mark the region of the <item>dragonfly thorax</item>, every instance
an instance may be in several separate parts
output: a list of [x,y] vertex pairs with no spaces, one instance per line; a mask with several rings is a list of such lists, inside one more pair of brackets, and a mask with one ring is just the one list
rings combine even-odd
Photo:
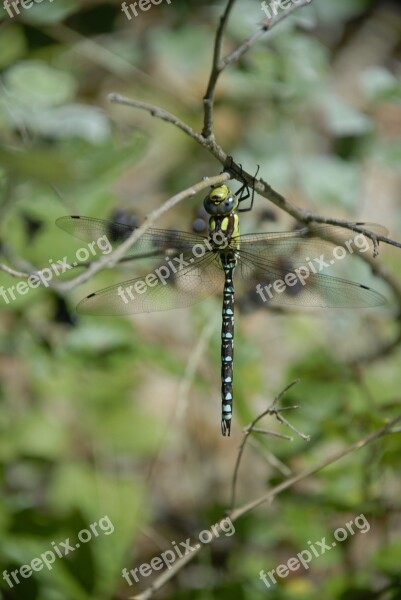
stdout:
[[226,216],[211,216],[209,220],[209,238],[212,245],[220,251],[224,251],[228,249],[237,249],[239,246],[238,240],[239,232],[239,221],[237,213],[233,213]]
[[213,215],[220,215],[222,216],[230,214],[238,208],[238,197],[229,189],[227,185],[222,185],[217,187],[212,188],[210,192],[204,201],[204,207],[208,214]]

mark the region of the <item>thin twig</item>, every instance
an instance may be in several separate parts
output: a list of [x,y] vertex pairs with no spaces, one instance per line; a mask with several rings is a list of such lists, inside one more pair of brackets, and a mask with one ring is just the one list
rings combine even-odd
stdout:
[[206,93],[203,99],[204,111],[204,123],[202,132],[202,136],[206,139],[210,139],[214,140],[213,125],[213,115],[215,91],[218,79],[220,75],[226,67],[240,59],[259,39],[290,14],[296,10],[310,4],[313,0],[305,0],[293,4],[282,12],[275,15],[269,19],[264,20],[259,30],[254,33],[232,52],[223,59],[221,59],[221,52],[224,33],[230,13],[233,7],[235,0],[228,0],[225,10],[220,20],[219,26],[216,33],[214,49],[211,72],[209,79]]
[[182,191],[168,199],[163,205],[149,214],[145,222],[139,227],[133,230],[132,234],[115,250],[106,256],[101,257],[98,261],[93,262],[85,272],[67,282],[62,283],[57,286],[59,290],[64,292],[72,289],[88,280],[96,273],[102,269],[115,265],[123,256],[140,238],[149,227],[161,216],[177,204],[185,199],[190,197],[211,186],[224,182],[230,178],[230,173],[221,173],[219,175],[205,179]]
[[196,371],[197,366],[201,358],[204,354],[205,347],[208,341],[216,329],[216,324],[214,319],[209,319],[201,331],[196,344],[188,359],[182,381],[180,383],[176,405],[176,408],[171,416],[163,434],[160,438],[157,447],[153,453],[152,459],[149,465],[146,478],[148,482],[152,482],[152,475],[162,455],[164,459],[163,449],[165,446],[165,438],[173,431],[180,428],[179,420],[181,420],[188,406],[189,393]]
[[31,275],[31,273],[28,273],[20,271],[15,270],[2,263],[0,263],[0,270],[14,277],[19,278],[29,278]]
[[292,470],[284,463],[279,459],[271,452],[265,448],[263,448],[263,453],[264,454],[260,455],[260,444],[255,441],[252,437],[249,437],[248,447],[250,447],[263,459],[272,467],[277,470],[285,477],[290,477],[292,474]]
[[232,521],[237,519],[248,512],[259,506],[268,500],[272,499],[280,493],[291,487],[295,484],[327,467],[348,455],[353,451],[363,447],[386,434],[392,434],[392,427],[401,420],[401,413],[378,430],[368,435],[344,449],[339,451],[329,458],[324,460],[316,466],[309,469],[279,484],[267,493],[255,500],[235,510],[229,515]]
[[232,480],[230,510],[232,511],[235,505],[236,488],[239,469],[240,464],[248,438],[256,424],[265,416],[269,414],[275,414],[276,418],[278,418],[278,411],[281,410],[276,408],[281,399],[290,388],[299,383],[299,378],[289,384],[276,396],[270,406],[259,415],[248,425],[244,429],[244,434],[237,457]]
[[216,33],[214,49],[211,72],[205,95],[203,99],[204,111],[204,123],[202,133],[203,138],[207,139],[214,137],[213,130],[213,120],[214,98],[217,81],[222,69],[220,64],[222,44],[223,40],[224,32],[229,16],[235,2],[235,0],[228,0],[225,10],[222,16]]
[[191,137],[200,144],[203,145],[205,141],[203,137],[192,129],[189,125],[176,116],[156,105],[128,98],[117,93],[110,93],[107,98],[110,102],[125,105],[144,110],[152,115],[152,116],[172,124]]
[[305,441],[310,441],[310,436],[302,433],[296,428],[286,419],[281,415],[279,410],[276,410],[274,414],[279,422],[286,426],[296,433]]
[[[301,208],[293,204],[261,178],[258,180],[252,175],[234,164],[234,168],[230,171],[232,177],[235,177],[236,172],[241,173],[242,179],[246,181],[249,186],[254,188],[257,193],[271,202],[298,221],[307,225],[314,223],[318,223],[335,225],[355,231],[364,233],[376,243],[380,241],[389,245],[401,248],[401,242],[398,242],[386,236],[374,234],[363,228],[348,220],[329,217],[324,217],[316,213]],[[127,98],[118,94],[110,94],[109,99],[113,102],[130,106],[147,111],[152,115],[174,125],[187,134],[199,144],[213,154],[213,156],[225,166],[227,159],[227,155],[215,141],[204,138],[176,116],[155,105],[142,102]]]
[[224,70],[228,66],[233,63],[238,61],[260,38],[268,32],[276,25],[288,17],[293,12],[311,3],[314,0],[303,0],[291,5],[280,13],[278,13],[269,19],[264,20],[259,30],[251,35],[235,50],[223,59],[220,66],[220,72]]
[[[228,515],[233,523],[242,516],[257,507],[267,502],[272,502],[279,494],[327,467],[337,462],[354,451],[364,447],[378,439],[386,435],[393,435],[399,433],[398,428],[393,428],[401,419],[401,413],[378,430],[366,436],[342,450],[337,452],[314,467],[306,470],[299,474],[289,478],[276,486],[268,492],[257,499],[244,505],[233,511]],[[179,559],[172,565],[170,569],[162,573],[152,584],[149,588],[137,595],[132,597],[132,600],[147,600],[155,595],[158,590],[170,580],[188,563],[195,558],[202,548],[202,545],[198,544],[191,552]],[[217,533],[213,531],[213,536],[210,543],[219,537],[221,531],[217,529]]]
[[198,335],[197,336],[197,341],[188,358],[183,377],[179,387],[177,405],[176,418],[180,420],[187,410],[189,402],[189,393],[199,364],[202,358],[205,354],[205,350],[210,339],[216,330],[216,324],[220,317],[216,315],[216,319],[209,318]]
[[260,428],[259,428],[253,428],[251,433],[260,433],[262,434],[280,438],[289,441],[293,441],[294,438],[290,436],[274,431]]
[[[149,227],[161,216],[180,202],[213,185],[219,184],[231,178],[231,173],[223,172],[218,175],[205,179],[182,191],[168,199],[163,205],[149,214],[145,222],[139,227],[133,230],[132,234],[119,246],[110,254],[101,257],[98,261],[94,261],[88,265],[86,271],[67,281],[58,283],[54,281],[49,281],[46,286],[60,293],[68,292],[92,278],[99,271],[106,268],[110,268],[120,261],[124,259],[123,255],[135,244]],[[34,267],[27,268],[27,272],[18,271],[0,263],[0,269],[16,277],[27,278],[41,270]]]

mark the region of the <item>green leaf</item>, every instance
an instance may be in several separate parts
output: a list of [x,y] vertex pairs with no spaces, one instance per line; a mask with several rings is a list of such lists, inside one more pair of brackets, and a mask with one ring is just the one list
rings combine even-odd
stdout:
[[76,87],[75,79],[70,74],[49,66],[45,62],[37,60],[31,61],[23,61],[8,69],[4,75],[4,82],[7,92],[6,96],[2,92],[3,101],[16,102],[31,109],[36,106],[41,107],[57,106],[72,99],[75,93]]
[[364,71],[361,78],[362,86],[368,99],[375,101],[386,99],[391,99],[392,97],[400,99],[401,95],[401,84],[386,68],[379,66],[372,66]]
[[373,130],[373,124],[372,119],[363,113],[332,94],[326,94],[322,100],[321,103],[326,119],[326,123],[330,131],[337,136],[344,136],[361,135],[369,132]]
[[70,167],[62,157],[54,154],[54,152],[46,151],[21,151],[3,147],[0,150],[0,160],[7,168],[21,177],[33,178],[48,183],[58,183],[70,181],[72,177],[73,173]]
[[95,107],[76,104],[70,104],[65,106],[50,108],[38,111],[30,115],[28,110],[24,116],[23,121],[34,130],[42,135],[61,139],[69,137],[79,137],[94,144],[102,142],[109,136],[111,131],[108,119],[101,109]]
[[360,169],[359,165],[344,161],[336,157],[316,156],[305,158],[302,168],[302,180],[304,189],[313,202],[320,206],[327,204],[331,206],[340,204],[344,206],[353,207],[358,196],[360,181]]
[[132,333],[125,323],[121,321],[114,322],[109,324],[99,323],[99,321],[93,322],[84,323],[79,329],[72,330],[67,339],[66,344],[66,348],[73,351],[88,352],[95,352],[99,353],[129,347],[132,341]]

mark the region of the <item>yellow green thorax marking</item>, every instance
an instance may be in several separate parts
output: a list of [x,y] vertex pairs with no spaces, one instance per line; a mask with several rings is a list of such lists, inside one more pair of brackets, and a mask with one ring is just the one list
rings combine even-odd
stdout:
[[228,247],[232,249],[235,248],[239,248],[239,244],[238,237],[240,232],[239,227],[239,219],[237,214],[233,213],[228,216],[221,217],[217,217],[211,216],[209,220],[209,232],[211,239],[216,232],[221,232],[224,236],[228,243]]

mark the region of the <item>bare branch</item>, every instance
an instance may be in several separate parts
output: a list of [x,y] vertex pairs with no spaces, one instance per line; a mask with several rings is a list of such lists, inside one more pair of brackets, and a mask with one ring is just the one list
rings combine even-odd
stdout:
[[[68,281],[58,283],[54,281],[48,281],[46,287],[54,290],[60,293],[65,293],[86,282],[96,273],[105,268],[110,268],[122,259],[126,251],[134,245],[148,228],[161,216],[177,204],[185,199],[190,197],[211,186],[224,182],[231,178],[231,173],[224,172],[209,178],[205,178],[201,181],[171,197],[160,207],[149,214],[146,220],[141,226],[134,230],[130,237],[125,240],[114,252],[102,257],[97,261],[80,265],[87,267],[85,272]],[[1,270],[15,277],[27,279],[32,275],[36,275],[40,269],[32,266],[24,261],[25,272],[17,270],[0,263],[0,270]],[[6,254],[12,256],[8,249]],[[3,252],[7,251],[3,246]]]
[[169,198],[163,205],[149,214],[145,222],[139,227],[133,230],[132,234],[115,250],[106,256],[101,257],[98,261],[93,262],[84,273],[67,282],[61,283],[57,285],[57,289],[64,292],[72,289],[88,280],[96,273],[106,267],[112,267],[124,256],[125,252],[131,248],[140,238],[143,234],[158,218],[184,199],[188,198],[209,187],[223,182],[230,179],[231,175],[224,172],[216,176],[207,178]]
[[[270,466],[280,472],[282,476],[286,477],[290,477],[292,474],[292,470],[284,463],[280,460],[271,452],[263,448],[263,455],[261,455],[261,458],[265,460]],[[255,441],[253,437],[249,437],[248,446],[252,448],[260,456],[260,444]]]
[[225,28],[231,11],[234,4],[235,0],[228,0],[227,5],[219,24],[216,34],[211,72],[206,93],[203,99],[204,109],[204,123],[202,132],[202,136],[206,139],[213,137],[213,115],[215,88],[222,68],[220,64],[222,44]]
[[230,13],[233,7],[235,0],[228,0],[225,10],[220,20],[219,26],[216,33],[212,66],[206,93],[203,99],[204,109],[204,123],[202,132],[202,136],[206,139],[210,139],[214,140],[213,127],[213,116],[215,89],[220,75],[227,66],[237,61],[266,33],[296,10],[311,3],[313,0],[304,0],[298,4],[293,4],[284,11],[273,16],[272,18],[264,20],[259,30],[250,36],[235,50],[223,59],[221,59],[221,52],[224,33]]
[[[376,243],[381,241],[385,243],[396,247],[401,248],[401,243],[384,236],[376,234],[372,234],[367,230],[357,226],[352,222],[347,220],[328,217],[324,217],[318,214],[303,209],[291,203],[281,194],[275,190],[265,181],[261,178],[255,181],[255,177],[237,166],[238,171],[250,187],[254,187],[255,191],[263,197],[269,200],[279,208],[300,222],[307,224],[314,223],[330,224],[340,226],[355,231],[364,233]],[[130,106],[144,110],[156,117],[161,119],[174,125],[186,133],[199,144],[213,154],[224,166],[227,159],[226,153],[212,140],[208,140],[202,135],[197,133],[189,126],[174,115],[157,106],[137,101],[114,93],[109,95],[110,101]],[[233,169],[230,174],[235,178],[235,172]]]
[[239,449],[233,475],[231,490],[231,496],[230,511],[232,511],[235,505],[236,487],[240,463],[244,452],[245,446],[249,436],[254,430],[255,425],[265,416],[269,414],[274,414],[278,420],[279,419],[278,414],[281,409],[277,409],[277,405],[288,390],[300,382],[298,379],[292,382],[283,389],[275,398],[269,407],[259,415],[248,425],[244,429],[244,436]]
[[[257,507],[267,502],[272,502],[279,494],[327,467],[337,462],[354,451],[364,447],[378,439],[386,435],[394,435],[399,433],[399,429],[394,427],[397,423],[401,421],[401,414],[389,421],[384,426],[324,460],[317,465],[283,481],[261,497],[229,513],[230,520],[234,522],[242,516]],[[132,600],[147,600],[155,595],[160,588],[171,579],[188,563],[195,558],[202,548],[202,545],[197,544],[195,548],[172,565],[171,569],[164,572],[153,583],[149,588],[137,595],[132,597]],[[221,534],[218,528],[217,533],[213,531],[213,536],[210,544]]]
[[202,145],[204,145],[204,140],[202,136],[194,131],[191,127],[176,116],[156,105],[151,104],[131,99],[116,93],[112,93],[108,95],[108,100],[113,103],[125,105],[144,110],[152,115],[152,116],[172,124],[191,137],[196,141]]
[[302,0],[301,2],[297,2],[297,4],[293,4],[280,13],[278,13],[269,19],[264,20],[259,30],[250,36],[235,50],[224,58],[220,66],[220,72],[233,63],[238,61],[264,34],[268,32],[276,25],[288,17],[293,12],[311,3],[313,0]]
[[284,481],[259,498],[233,511],[230,515],[231,520],[233,521],[269,500],[271,500],[285,490],[336,462],[340,460],[355,450],[362,448],[383,436],[388,434],[392,434],[392,427],[401,420],[401,413],[378,430],[368,435],[344,449],[336,453],[329,458],[324,460],[316,466],[309,469]]
[[271,430],[264,429],[260,428],[253,428],[251,433],[258,433],[271,436],[276,437],[287,440],[288,441],[293,441],[294,438],[290,436]]
[[29,278],[31,274],[29,273],[24,272],[15,270],[1,263],[0,264],[0,270],[14,277],[19,278]]
[[[220,318],[220,315],[216,315],[216,318],[209,318],[197,336],[197,341],[194,347],[191,351],[188,358],[183,376],[179,386],[177,402],[177,408],[175,416],[177,420],[182,419],[183,415],[187,411],[190,399],[189,395],[190,389],[196,374],[199,364],[207,349],[207,345],[210,339],[215,332],[217,327],[217,322]],[[174,426],[178,426],[176,422]]]

